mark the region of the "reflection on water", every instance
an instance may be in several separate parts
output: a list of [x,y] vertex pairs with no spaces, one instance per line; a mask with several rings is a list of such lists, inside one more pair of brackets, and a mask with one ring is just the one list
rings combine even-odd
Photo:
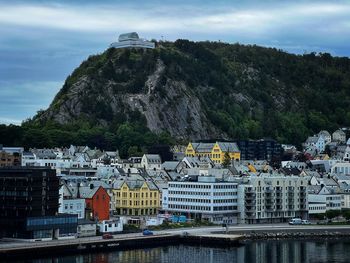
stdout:
[[306,241],[271,241],[253,242],[242,247],[230,248],[216,248],[189,246],[173,246],[125,251],[119,251],[71,256],[65,256],[58,258],[42,259],[22,261],[16,261],[19,262],[44,263],[140,263],[154,263],[158,262],[165,263],[181,263],[185,262],[196,263],[230,263],[228,262],[246,263],[256,262],[263,263],[297,263],[301,262],[320,263],[324,262],[331,263],[345,263],[350,262],[350,241],[338,240],[314,242]]

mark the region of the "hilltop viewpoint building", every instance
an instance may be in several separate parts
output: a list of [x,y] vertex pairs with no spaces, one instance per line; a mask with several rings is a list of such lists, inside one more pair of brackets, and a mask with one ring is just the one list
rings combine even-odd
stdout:
[[119,35],[118,42],[114,42],[109,46],[112,48],[145,48],[154,49],[155,47],[155,43],[150,41],[149,41],[139,38],[138,34],[135,32],[130,32],[132,33],[127,33]]

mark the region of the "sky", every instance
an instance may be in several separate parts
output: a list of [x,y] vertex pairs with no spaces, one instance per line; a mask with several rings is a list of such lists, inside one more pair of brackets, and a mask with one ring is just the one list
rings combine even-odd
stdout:
[[142,38],[173,41],[180,38],[201,41],[205,40],[258,45],[279,48],[291,53],[328,52],[335,56],[350,56],[350,1],[308,1],[266,0],[262,1],[188,0],[171,1],[167,0],[129,1],[105,0],[64,0],[60,1],[36,0],[0,0],[0,124],[19,124],[24,120],[33,116],[39,109],[46,109],[62,86],[66,77],[90,55],[101,53],[122,33],[136,31]]

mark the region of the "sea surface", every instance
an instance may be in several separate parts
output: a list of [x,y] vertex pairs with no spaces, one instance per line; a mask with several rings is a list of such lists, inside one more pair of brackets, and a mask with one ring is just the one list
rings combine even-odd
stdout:
[[237,263],[251,263],[255,262],[264,263],[297,263],[301,262],[320,263],[350,263],[350,240],[331,240],[309,241],[284,241],[259,241],[246,244],[239,247],[225,248],[181,245],[160,247],[147,249],[140,249],[87,254],[77,255],[73,255],[39,259],[18,260],[18,261],[11,260],[11,262],[22,263],[99,263],[178,263]]

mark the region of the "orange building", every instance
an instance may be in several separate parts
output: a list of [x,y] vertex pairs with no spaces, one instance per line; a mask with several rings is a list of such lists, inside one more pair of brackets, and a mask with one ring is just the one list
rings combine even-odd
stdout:
[[105,220],[109,220],[110,214],[110,197],[106,190],[101,186],[99,187],[84,187],[79,189],[81,198],[85,198],[86,206],[86,218],[91,219],[95,219],[99,221]]

